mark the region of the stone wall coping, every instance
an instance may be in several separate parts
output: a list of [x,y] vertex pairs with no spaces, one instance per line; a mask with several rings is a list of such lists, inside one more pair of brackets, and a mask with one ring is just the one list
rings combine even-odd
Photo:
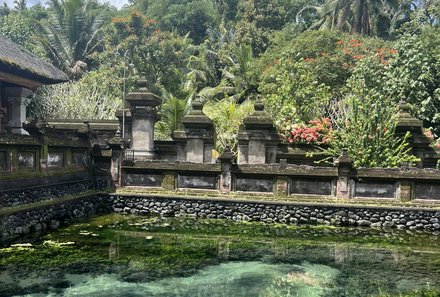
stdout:
[[16,135],[4,133],[0,134],[0,145],[20,145],[37,146],[41,145],[41,142],[37,137],[25,135]]
[[197,200],[200,201],[223,202],[238,203],[243,203],[260,204],[280,206],[294,206],[311,207],[334,208],[357,209],[369,209],[389,211],[397,210],[396,211],[402,210],[409,211],[419,211],[440,212],[440,206],[435,206],[439,208],[432,207],[394,206],[384,206],[360,204],[336,203],[303,202],[274,200],[269,201],[265,200],[246,199],[232,198],[210,197],[185,196],[152,194],[126,193],[109,193],[108,196],[129,197],[141,197],[161,199],[169,199],[193,201]]
[[428,180],[440,180],[440,170],[430,169],[424,169],[412,168],[405,170],[398,168],[359,168],[354,170],[355,176],[361,178],[369,178],[373,179],[377,178],[398,179],[414,179],[421,180],[419,179]]
[[188,171],[209,172],[213,172],[220,173],[221,169],[221,164],[217,163],[216,164],[206,163],[179,162],[154,161],[136,161],[133,166],[122,166],[123,170],[137,169],[141,170],[144,169],[155,170],[178,171]]
[[[57,119],[47,119],[47,125],[52,126],[57,130],[68,129],[76,130],[80,128],[84,125],[84,120],[77,120]],[[89,123],[91,130],[102,130],[117,131],[119,124],[119,120],[91,120]]]
[[39,179],[58,176],[65,175],[71,178],[70,175],[77,174],[83,174],[82,178],[68,181],[70,182],[52,183],[47,185],[57,185],[69,183],[86,181],[91,179],[90,174],[90,170],[84,167],[70,167],[68,168],[55,168],[42,172],[35,169],[33,170],[25,170],[9,172],[1,172],[0,181],[2,182],[7,180],[9,184],[11,180],[19,180],[23,185],[28,180],[32,180],[36,179],[40,182],[39,186],[32,187],[26,186],[22,188],[9,188],[4,190],[0,190],[0,193],[5,192],[18,190],[25,189],[30,189],[42,187],[46,186],[46,184],[43,184]]
[[338,176],[338,171],[336,167],[318,167],[302,165],[284,165],[278,163],[274,164],[262,164],[242,165],[238,165],[231,168],[233,173],[255,174],[278,175],[290,175],[309,176],[330,177],[330,178]]

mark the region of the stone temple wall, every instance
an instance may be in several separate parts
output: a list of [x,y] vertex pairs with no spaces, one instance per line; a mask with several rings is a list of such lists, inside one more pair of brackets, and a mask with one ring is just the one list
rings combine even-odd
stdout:
[[37,236],[44,232],[53,230],[63,225],[67,225],[95,215],[106,213],[114,213],[155,216],[165,216],[172,217],[186,216],[199,218],[262,222],[270,224],[277,223],[296,225],[319,225],[369,227],[378,228],[386,232],[396,229],[403,229],[409,232],[427,232],[436,235],[440,235],[440,209],[416,208],[363,206],[328,204],[313,205],[302,203],[251,201],[243,201],[230,199],[154,197],[145,196],[101,194],[81,197],[68,201],[54,201],[50,204],[11,212],[0,212],[0,243],[5,245],[22,237],[33,234]]
[[110,195],[110,201],[113,212],[127,214],[169,216],[190,216],[199,218],[218,219],[230,219],[238,221],[259,221],[267,223],[302,224],[345,226],[364,226],[429,231],[440,235],[440,210],[418,209],[409,209],[394,207],[353,206],[325,204],[315,205],[296,203],[249,201],[244,201],[225,199],[197,199],[150,198],[146,196],[126,196]]

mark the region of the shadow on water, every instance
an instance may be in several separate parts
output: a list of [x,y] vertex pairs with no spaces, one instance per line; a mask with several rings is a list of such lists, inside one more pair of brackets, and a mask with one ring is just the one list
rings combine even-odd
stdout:
[[33,242],[32,246],[17,246],[0,250],[0,296],[199,296],[268,296],[396,296],[417,290],[430,290],[434,297],[440,288],[440,238],[434,235],[393,230],[325,227],[306,227],[214,220],[198,220],[186,218],[168,218],[121,216],[113,214],[94,218],[87,222],[61,229]]

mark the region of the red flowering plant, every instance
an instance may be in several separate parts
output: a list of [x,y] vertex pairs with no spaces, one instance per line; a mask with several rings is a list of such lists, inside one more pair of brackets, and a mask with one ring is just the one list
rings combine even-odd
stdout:
[[333,130],[331,121],[327,118],[324,118],[320,120],[312,120],[307,124],[297,124],[287,125],[280,129],[280,136],[283,141],[290,144],[306,144],[327,145],[332,139]]

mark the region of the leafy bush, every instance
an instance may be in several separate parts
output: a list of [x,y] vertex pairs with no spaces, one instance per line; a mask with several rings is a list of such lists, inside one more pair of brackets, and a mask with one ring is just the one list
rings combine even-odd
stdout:
[[410,136],[409,132],[401,139],[395,135],[395,130],[397,122],[397,107],[392,101],[382,96],[360,92],[355,90],[345,98],[344,102],[347,111],[340,119],[342,128],[336,131],[328,149],[326,149],[326,153],[331,156],[336,157],[340,154],[342,150],[346,150],[354,162],[354,167],[400,167],[403,162],[414,163],[419,159],[410,154],[410,148],[407,141]]
[[38,90],[33,99],[29,108],[30,114],[34,116],[47,118],[70,119],[114,119],[116,110],[122,107],[122,101],[119,86],[119,81],[110,79],[115,76],[109,71],[96,71],[90,72],[78,81],[73,81],[61,84],[43,87]]
[[265,99],[266,108],[275,120],[277,126],[282,126],[286,123],[303,123],[320,117],[325,113],[325,108],[331,97],[331,92],[329,87],[319,83],[316,76],[304,62],[298,62],[283,58],[267,71],[259,89]]

